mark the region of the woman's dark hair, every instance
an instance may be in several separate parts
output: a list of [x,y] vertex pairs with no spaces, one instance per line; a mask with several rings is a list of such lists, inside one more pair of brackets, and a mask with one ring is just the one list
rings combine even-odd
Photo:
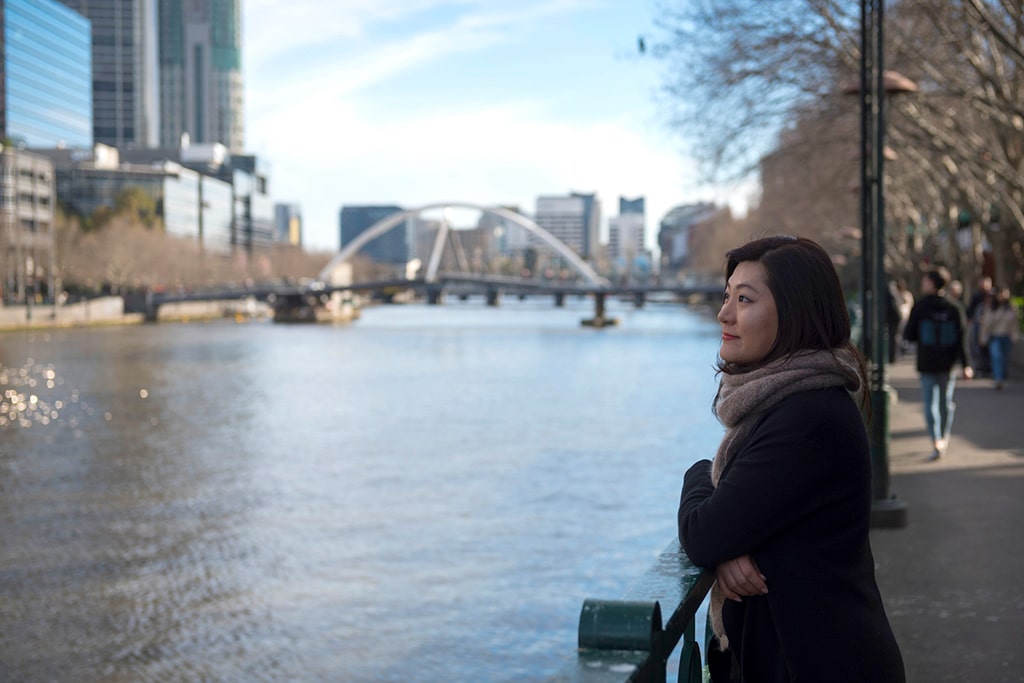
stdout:
[[726,280],[730,277],[741,262],[759,262],[765,270],[766,283],[774,298],[779,322],[776,339],[766,356],[755,366],[742,366],[720,361],[718,367],[723,373],[732,374],[749,371],[803,351],[849,349],[858,361],[858,371],[861,387],[867,387],[863,357],[850,341],[851,331],[850,317],[840,282],[831,258],[819,244],[809,239],[785,235],[761,238],[731,250],[726,255]]

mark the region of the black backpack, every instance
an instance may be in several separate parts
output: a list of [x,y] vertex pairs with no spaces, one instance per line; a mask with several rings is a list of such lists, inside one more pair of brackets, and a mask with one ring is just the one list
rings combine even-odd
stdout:
[[959,313],[954,306],[933,307],[926,318],[919,320],[918,343],[923,346],[955,349],[960,344]]

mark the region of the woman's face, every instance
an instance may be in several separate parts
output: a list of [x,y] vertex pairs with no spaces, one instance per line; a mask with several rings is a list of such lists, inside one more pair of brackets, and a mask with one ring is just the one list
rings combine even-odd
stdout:
[[774,344],[778,331],[778,318],[775,300],[768,287],[765,269],[759,262],[745,261],[738,264],[727,283],[722,307],[717,317],[722,326],[722,341],[719,354],[723,361],[740,365],[752,365],[764,359]]

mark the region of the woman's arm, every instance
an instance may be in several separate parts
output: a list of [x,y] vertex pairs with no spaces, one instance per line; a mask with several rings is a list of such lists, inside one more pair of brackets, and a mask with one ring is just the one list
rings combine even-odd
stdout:
[[703,565],[690,555],[683,532],[685,516],[693,509],[711,496],[715,490],[710,477],[712,462],[706,458],[693,464],[685,473],[677,519],[680,543],[692,562],[701,566],[714,566],[712,565]]
[[[715,569],[718,582],[726,598],[738,601],[744,596],[767,594],[766,580],[750,556],[744,555],[719,564]],[[703,460],[692,466],[685,476],[679,514],[680,529],[682,529],[684,513],[712,495],[714,491],[710,478],[711,461]]]
[[730,463],[716,488],[710,484],[710,463],[694,465],[686,475],[678,516],[680,542],[692,562],[700,566],[715,567],[729,560],[752,554],[769,538],[821,507],[834,504],[839,499],[860,495],[870,487],[870,468],[862,419],[855,405],[846,393],[835,390],[827,392],[805,392],[786,399],[764,417]]

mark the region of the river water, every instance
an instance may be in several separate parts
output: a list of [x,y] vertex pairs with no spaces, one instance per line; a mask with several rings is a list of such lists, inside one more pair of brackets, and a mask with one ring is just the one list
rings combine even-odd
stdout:
[[712,454],[722,431],[710,414],[719,329],[710,314],[673,305],[609,306],[621,325],[600,331],[579,326],[593,305],[580,299],[557,309],[548,301],[505,301],[499,309],[471,300],[436,306],[390,306],[367,309],[355,324],[341,326],[219,322],[5,333],[0,343],[0,680],[26,682],[363,681],[542,681],[574,653],[578,613],[585,597],[619,598],[672,538],[681,476],[690,462]]

